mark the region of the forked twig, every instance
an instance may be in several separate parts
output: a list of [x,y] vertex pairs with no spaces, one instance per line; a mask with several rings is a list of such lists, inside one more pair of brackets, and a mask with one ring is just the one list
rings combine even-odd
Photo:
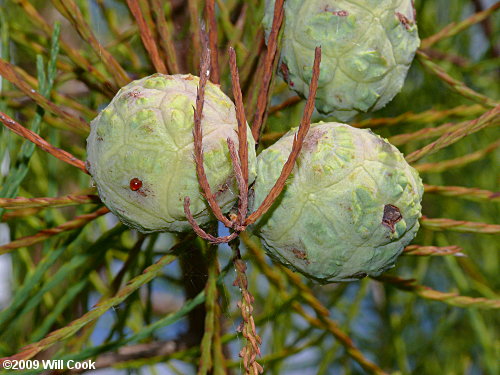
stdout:
[[195,221],[190,210],[190,201],[187,196],[184,201],[184,209],[186,216],[194,231],[201,237],[213,243],[220,243],[232,241],[249,225],[253,223],[270,208],[283,189],[302,147],[303,142],[310,126],[311,117],[313,112],[320,71],[321,53],[321,47],[316,47],[312,77],[310,84],[309,95],[299,129],[294,139],[292,150],[285,164],[277,181],[260,206],[254,213],[247,217],[248,201],[248,157],[246,123],[236,63],[236,57],[233,49],[229,49],[231,71],[238,123],[238,131],[239,147],[237,152],[233,141],[228,138],[227,142],[239,190],[238,215],[230,219],[224,216],[210,188],[203,165],[202,129],[201,122],[204,99],[204,91],[210,72],[210,55],[209,50],[206,46],[202,58],[200,79],[194,115],[194,128],[193,132],[195,161],[198,178],[204,196],[217,219],[223,223],[226,227],[235,230],[231,235],[224,237],[216,237],[205,232]]
[[86,168],[84,162],[80,160],[71,154],[54,146],[49,143],[44,139],[37,134],[21,125],[11,118],[4,113],[0,111],[0,120],[4,125],[15,133],[28,140],[32,142],[43,150],[61,160],[78,168],[84,172],[88,174],[89,173]]
[[279,31],[280,31],[283,19],[284,12],[283,10],[284,0],[276,0],[274,7],[274,12],[272,28],[268,38],[267,46],[267,50],[264,62],[262,82],[257,101],[257,107],[252,126],[252,134],[257,142],[259,138],[262,125],[264,121],[267,105],[268,105],[269,89],[273,72],[273,68],[276,56]]

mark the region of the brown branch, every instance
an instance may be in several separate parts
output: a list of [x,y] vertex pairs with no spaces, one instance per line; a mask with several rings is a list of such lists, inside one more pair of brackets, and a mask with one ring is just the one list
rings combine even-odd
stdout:
[[[247,125],[242,95],[239,78],[239,74],[237,66],[235,50],[231,47],[229,49],[229,61],[231,73],[232,84],[232,88],[236,109],[236,115],[238,123],[238,129],[239,149],[238,151],[243,177],[248,186],[248,156],[247,133]],[[240,192],[241,193],[248,193],[246,192]]]
[[310,85],[308,97],[298,132],[294,138],[292,150],[284,166],[278,179],[258,209],[249,216],[245,221],[245,225],[249,225],[253,223],[269,209],[284,188],[286,181],[292,171],[296,160],[301,150],[303,142],[306,136],[310,126],[311,117],[314,110],[314,105],[320,71],[321,51],[321,47],[316,47],[312,77]]
[[232,227],[232,222],[224,216],[211,190],[203,165],[204,158],[203,154],[202,127],[201,125],[204,102],[205,87],[210,74],[210,51],[205,49],[203,53],[201,64],[199,86],[197,92],[196,107],[194,111],[194,127],[193,131],[194,143],[194,154],[197,174],[199,183],[203,194],[216,218],[220,221],[227,227]]
[[[499,46],[495,42],[495,32],[490,18],[486,18],[481,21],[481,25],[483,29],[485,36],[489,39],[491,46],[491,53],[492,57],[496,58],[500,56],[500,50]],[[481,1],[482,0],[472,0],[476,13],[482,13],[485,9]]]
[[170,72],[175,74],[180,73],[180,69],[178,65],[177,59],[177,55],[171,33],[169,30],[168,25],[166,21],[164,11],[161,0],[151,0],[152,9],[155,16],[158,31],[160,39],[160,45],[164,53],[167,57],[166,63]]
[[492,108],[498,105],[498,102],[476,91],[469,87],[463,82],[454,78],[450,75],[430,58],[423,50],[418,50],[417,54],[419,62],[431,73],[435,75],[450,87],[449,88],[465,98],[477,102],[485,107]]
[[43,241],[46,239],[61,233],[82,227],[91,221],[109,212],[108,207],[102,207],[95,212],[88,214],[81,215],[56,227],[42,230],[34,235],[20,238],[4,245],[0,246],[0,255],[10,252],[10,251],[18,248],[30,246]]
[[382,275],[373,279],[392,285],[397,288],[405,291],[414,293],[422,298],[442,302],[454,306],[465,308],[475,307],[481,309],[500,309],[500,299],[478,298],[458,295],[457,293],[443,292],[435,290],[429,287],[417,284],[415,279],[405,279],[394,276]]
[[421,256],[440,256],[453,255],[459,257],[466,256],[461,252],[462,248],[454,245],[442,247],[432,246],[410,245],[405,247],[402,255]]
[[12,198],[0,198],[0,207],[7,209],[11,209],[40,208],[48,207],[52,208],[59,207],[63,207],[72,205],[89,204],[97,204],[102,202],[97,195],[66,195],[66,196],[51,198],[53,197],[29,198],[22,197]]
[[156,42],[149,27],[148,26],[140,8],[139,4],[137,0],[127,0],[128,6],[138,25],[142,41],[144,46],[147,51],[156,70],[160,73],[167,74],[168,72],[164,63],[159,53]]
[[269,91],[271,80],[273,73],[273,68],[277,52],[277,47],[278,37],[282,24],[284,13],[283,8],[284,0],[275,0],[272,28],[267,43],[267,50],[263,66],[262,84],[261,84],[257,101],[257,107],[252,126],[252,133],[255,140],[259,140],[262,125],[264,121],[266,111],[268,104]]
[[478,118],[467,122],[461,127],[451,132],[445,134],[435,141],[418,150],[417,150],[406,156],[406,160],[411,163],[416,161],[427,155],[429,155],[458,141],[464,137],[476,132],[488,126],[498,123],[500,120],[499,113],[500,115],[500,104],[494,108],[486,112]]
[[78,168],[84,172],[88,174],[89,173],[86,168],[84,162],[75,157],[66,151],[60,149],[52,145],[45,140],[37,134],[26,128],[5,114],[0,111],[0,120],[4,125],[15,133],[28,140],[32,142],[43,150],[63,161]]
[[285,100],[281,103],[277,105],[270,108],[269,110],[269,114],[271,114],[279,111],[287,107],[292,106],[298,103],[303,99],[296,95]]
[[429,172],[437,173],[449,170],[453,168],[457,168],[462,167],[470,163],[480,160],[486,156],[490,153],[496,150],[500,145],[500,139],[482,149],[476,151],[456,158],[444,160],[436,162],[413,164],[413,166],[418,172],[423,173],[431,173]]
[[0,59],[0,75],[20,89],[23,93],[31,98],[38,105],[44,109],[60,117],[72,128],[83,134],[88,134],[89,126],[83,119],[75,117],[62,109],[58,106],[33,89],[15,70],[14,66],[2,59]]
[[248,205],[248,188],[247,181],[245,181],[243,174],[242,169],[234,143],[230,138],[227,138],[227,142],[232,162],[234,172],[237,182],[239,190],[238,211],[238,218],[236,224],[232,226],[236,231],[240,232],[246,229],[242,226],[246,217]]
[[240,308],[243,321],[238,328],[246,340],[246,344],[241,350],[239,355],[243,360],[243,364],[246,375],[257,375],[263,373],[263,368],[256,360],[257,356],[260,356],[260,346],[262,342],[261,337],[257,334],[253,314],[253,306],[254,298],[248,290],[248,280],[246,274],[246,264],[241,258],[241,254],[239,248],[239,241],[235,241],[238,242],[232,244],[234,255],[233,263],[235,267],[236,275],[237,275],[233,285],[239,287],[242,297],[237,306]]
[[217,31],[217,23],[215,9],[215,0],[206,0],[206,4],[205,9],[208,27],[209,37],[209,42],[211,65],[211,72],[210,77],[212,82],[216,84],[220,84],[220,78],[218,56],[218,49],[217,44],[218,40]]
[[60,12],[75,28],[83,40],[87,42],[92,48],[97,57],[101,59],[106,69],[114,79],[119,87],[123,86],[130,82],[130,79],[123,68],[108,50],[105,49],[98,40],[90,27],[86,21],[78,6],[74,0],[52,0],[53,4]]
[[500,234],[500,224],[491,224],[479,222],[475,222],[459,220],[455,220],[446,218],[429,218],[423,215],[420,221],[421,225],[425,228],[432,230],[439,231],[445,230],[468,233],[496,234]]
[[426,194],[432,193],[437,194],[465,199],[475,201],[481,201],[500,202],[500,191],[495,192],[476,188],[471,188],[459,186],[440,186],[430,185],[424,184],[424,190]]
[[497,2],[487,9],[481,12],[475,13],[469,17],[457,23],[455,22],[450,23],[435,34],[422,40],[421,44],[421,48],[425,49],[430,47],[439,41],[446,38],[453,36],[471,26],[477,23],[482,21],[488,17],[500,8],[500,2]]
[[190,224],[197,235],[213,244],[226,243],[231,241],[237,237],[238,233],[235,232],[228,236],[224,237],[216,237],[204,231],[197,223],[192,214],[190,210],[190,198],[185,196],[184,201],[184,211],[187,219]]

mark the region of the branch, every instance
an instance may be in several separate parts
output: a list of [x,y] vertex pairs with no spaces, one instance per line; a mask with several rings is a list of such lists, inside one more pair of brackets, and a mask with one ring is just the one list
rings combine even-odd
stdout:
[[237,231],[241,232],[245,229],[243,225],[245,219],[247,214],[248,204],[248,188],[247,181],[245,181],[242,171],[242,168],[238,159],[238,155],[235,148],[234,143],[230,138],[227,138],[227,142],[232,162],[234,172],[237,182],[239,190],[238,211],[238,219],[236,225],[233,225],[233,228]]
[[4,125],[15,133],[28,140],[32,142],[43,150],[61,160],[65,162],[78,168],[84,172],[88,174],[88,172],[83,161],[80,160],[69,153],[54,146],[49,143],[37,134],[28,129],[24,127],[8,116],[2,112],[0,112],[0,120]]
[[209,32],[209,42],[211,65],[211,81],[216,84],[220,84],[220,78],[218,56],[218,48],[217,43],[218,39],[217,32],[217,23],[215,9],[215,0],[206,0],[205,12],[206,12],[207,21]]
[[10,251],[18,248],[30,246],[43,241],[51,237],[61,233],[82,227],[91,221],[109,212],[108,207],[101,207],[100,209],[90,214],[81,215],[56,227],[42,230],[34,235],[20,238],[4,245],[0,246],[0,255],[10,252]]
[[83,134],[88,134],[89,130],[89,125],[83,119],[75,117],[62,109],[51,101],[35,90],[15,71],[14,66],[10,64],[6,61],[0,58],[0,75],[20,89],[23,93],[31,98],[37,104],[44,109],[62,118],[70,127]]
[[432,193],[447,196],[456,197],[469,200],[476,201],[482,201],[484,200],[494,202],[500,202],[500,192],[494,192],[480,189],[476,188],[472,188],[457,186],[442,186],[428,185],[424,184],[424,190],[426,194]]
[[496,150],[500,145],[500,140],[493,143],[484,148],[457,158],[450,159],[437,162],[425,163],[414,164],[413,167],[421,173],[430,172],[442,172],[450,169],[464,166],[475,161],[480,160],[490,153]]
[[167,74],[168,72],[164,63],[159,53],[156,42],[149,27],[148,26],[145,20],[138,2],[138,0],[127,0],[128,6],[138,25],[142,41],[144,46],[147,51],[150,58],[157,72]]
[[247,267],[241,258],[241,254],[239,250],[239,241],[232,244],[234,255],[233,261],[237,277],[232,285],[239,287],[242,298],[237,304],[240,309],[243,320],[238,329],[242,334],[246,340],[246,344],[241,350],[239,355],[243,360],[243,364],[246,375],[257,375],[263,373],[263,368],[256,360],[257,356],[261,356],[260,347],[262,340],[257,333],[253,315],[253,306],[254,298],[248,290],[248,280],[246,274]]
[[180,69],[178,65],[177,56],[173,39],[168,27],[165,17],[164,11],[161,0],[151,0],[152,9],[155,16],[158,31],[160,38],[159,42],[162,49],[167,58],[166,64],[170,73],[180,73]]
[[472,233],[495,234],[500,234],[500,225],[496,224],[490,224],[478,222],[463,221],[459,221],[445,218],[428,218],[424,216],[420,219],[422,226],[428,229],[438,231],[447,230],[459,232]]
[[192,214],[190,210],[190,198],[185,196],[184,201],[184,211],[188,221],[197,235],[213,244],[225,243],[229,242],[237,237],[237,231],[228,236],[224,237],[216,237],[210,234],[205,232],[197,223]]
[[500,104],[493,108],[478,118],[464,123],[464,125],[452,132],[446,133],[434,142],[427,145],[421,149],[417,150],[406,156],[406,160],[411,163],[416,161],[427,155],[432,154],[456,142],[470,134],[474,133],[488,126],[500,123]]
[[269,91],[273,70],[274,62],[276,57],[278,36],[281,28],[284,14],[283,8],[284,0],[276,0],[274,4],[274,13],[272,27],[267,43],[267,48],[266,55],[264,60],[263,69],[262,83],[260,87],[257,103],[257,107],[252,126],[252,132],[254,139],[258,142],[268,103]]
[[205,87],[210,74],[210,51],[206,49],[203,52],[200,70],[200,78],[196,101],[196,107],[194,111],[194,127],[193,131],[194,143],[194,154],[197,174],[199,183],[203,194],[216,218],[224,224],[225,226],[230,228],[232,225],[231,221],[224,216],[212,192],[203,166],[204,158],[203,154],[202,127],[201,125],[204,102]]
[[287,179],[292,171],[296,160],[301,150],[303,142],[306,136],[310,126],[311,117],[314,110],[314,105],[320,71],[321,51],[321,47],[316,47],[312,77],[309,90],[309,94],[299,128],[293,142],[292,150],[284,166],[278,179],[258,209],[249,216],[245,221],[245,225],[253,224],[257,219],[267,212],[267,210],[271,207],[275,200],[280,194],[284,187]]
[[0,198],[0,207],[7,209],[21,209],[37,207],[37,208],[50,207],[50,208],[61,207],[84,204],[98,204],[102,202],[97,195],[66,195],[66,196],[51,198],[53,197],[29,198],[22,197],[12,198]]
[[421,48],[425,49],[430,47],[440,40],[453,36],[471,26],[477,23],[482,21],[488,17],[500,7],[500,2],[497,2],[489,8],[481,12],[475,13],[469,17],[459,23],[453,22],[443,28],[437,33],[421,41]]
[[454,306],[466,308],[470,307],[474,307],[482,309],[500,309],[500,299],[475,298],[471,297],[458,295],[457,293],[451,293],[441,292],[425,286],[417,284],[415,279],[404,279],[393,276],[383,275],[374,279],[391,285],[402,290],[414,293],[423,298],[442,302]]
[[431,246],[410,245],[404,248],[403,255],[418,256],[441,256],[452,255],[460,257],[466,256],[461,252],[462,248],[453,245],[444,247]]
[[482,94],[477,92],[469,87],[464,83],[454,78],[438,65],[432,61],[430,57],[426,53],[421,50],[417,51],[419,63],[420,61],[428,71],[435,75],[448,85],[452,90],[463,97],[476,102],[486,107],[491,108],[497,106],[498,102]]
[[236,111],[236,115],[238,123],[239,155],[243,177],[247,185],[248,183],[248,157],[247,134],[247,125],[242,95],[239,78],[239,74],[236,61],[236,54],[234,49],[230,46],[229,51],[229,59],[231,74],[233,95],[235,100]]

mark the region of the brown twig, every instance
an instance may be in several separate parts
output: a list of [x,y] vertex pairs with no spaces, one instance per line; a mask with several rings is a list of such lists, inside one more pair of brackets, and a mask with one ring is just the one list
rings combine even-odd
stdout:
[[[240,85],[239,74],[237,66],[235,50],[231,47],[229,49],[229,61],[231,73],[232,84],[232,88],[236,109],[236,115],[238,123],[238,130],[239,148],[238,152],[243,176],[246,183],[248,186],[248,157],[247,134],[247,125],[241,89]],[[244,192],[240,191],[240,194],[247,193],[246,191]]]
[[500,202],[500,191],[495,192],[476,188],[472,188],[460,186],[440,186],[430,185],[424,184],[424,190],[426,194],[439,194],[445,196],[455,197],[475,201],[479,201]]
[[438,173],[449,170],[453,168],[457,168],[462,167],[468,164],[482,159],[490,153],[494,151],[500,147],[500,140],[492,143],[483,148],[468,154],[455,158],[434,162],[413,164],[413,166],[418,172],[423,173]]
[[224,216],[211,190],[203,165],[204,159],[203,152],[202,129],[201,122],[204,103],[205,87],[210,74],[210,53],[208,49],[205,49],[203,53],[200,71],[200,78],[196,101],[196,107],[194,111],[194,127],[193,131],[194,143],[194,154],[197,174],[199,183],[203,194],[216,218],[220,221],[227,227],[231,227],[231,221]]
[[281,103],[277,105],[270,108],[269,110],[269,114],[271,114],[279,111],[287,107],[292,106],[298,103],[303,99],[296,95],[285,100]]
[[447,230],[452,231],[468,233],[496,234],[500,234],[500,224],[491,224],[479,222],[475,222],[459,220],[455,220],[446,218],[430,218],[423,216],[420,220],[420,222],[424,228],[437,231]]
[[206,4],[205,9],[208,27],[209,38],[209,42],[211,65],[211,71],[210,78],[213,83],[218,84],[220,83],[220,78],[218,56],[218,50],[217,43],[218,39],[217,32],[217,23],[215,9],[215,0],[206,0]]
[[439,139],[429,144],[418,150],[417,150],[406,156],[406,160],[411,163],[416,161],[427,155],[429,155],[458,141],[464,137],[476,132],[488,126],[498,123],[500,120],[499,116],[500,112],[500,103],[496,107],[486,112],[478,118],[467,122],[461,127],[451,132],[443,134]]
[[85,42],[86,42],[91,46],[95,53],[102,61],[106,69],[114,79],[119,87],[123,86],[130,82],[130,79],[123,68],[108,50],[103,47],[86,21],[78,6],[74,0],[53,0],[51,1],[64,17],[68,19]]
[[230,242],[237,237],[238,233],[236,231],[229,236],[223,237],[216,237],[204,231],[197,223],[190,211],[190,198],[185,196],[184,201],[184,211],[186,215],[188,221],[197,235],[213,244],[224,243]]
[[292,150],[284,166],[278,179],[264,200],[255,212],[254,212],[245,220],[245,225],[249,225],[253,223],[266,212],[271,206],[284,188],[286,181],[294,167],[297,158],[301,150],[303,142],[309,129],[311,117],[314,110],[314,105],[320,72],[321,52],[321,47],[316,47],[312,77],[309,89],[309,93],[304,112],[298,131],[293,142]]
[[405,291],[414,293],[422,298],[437,301],[462,308],[473,307],[481,309],[500,309],[500,299],[477,298],[459,295],[457,293],[443,292],[435,290],[429,287],[418,284],[415,279],[405,279],[394,276],[382,275],[373,279],[392,285],[397,288]]
[[230,153],[231,158],[235,177],[237,181],[239,191],[238,210],[238,217],[233,226],[235,230],[240,232],[244,230],[245,228],[243,224],[246,217],[248,205],[248,188],[247,181],[245,181],[243,174],[242,169],[234,143],[230,138],[227,138],[227,142]]
[[268,104],[269,91],[271,80],[273,73],[273,68],[277,52],[277,47],[278,37],[282,24],[284,13],[283,8],[284,0],[276,0],[274,7],[274,12],[272,28],[268,38],[266,55],[264,60],[263,69],[262,83],[260,87],[257,103],[257,107],[252,126],[252,133],[255,140],[259,140],[262,125],[264,121],[266,111]]
[[34,101],[42,108],[62,118],[70,127],[83,134],[88,134],[89,126],[83,119],[75,117],[62,109],[58,106],[33,89],[15,70],[13,65],[2,59],[0,59],[0,75],[13,84]]
[[100,199],[97,195],[68,195],[54,198],[50,197],[30,198],[23,197],[11,198],[0,198],[0,207],[7,209],[43,208],[48,207],[52,208],[70,206],[70,205],[93,204],[101,203]]
[[160,73],[167,74],[168,72],[166,68],[165,64],[160,55],[157,46],[156,42],[154,38],[150,29],[147,24],[137,0],[127,0],[128,6],[138,25],[142,41],[144,46],[147,51],[156,70]]
[[418,50],[417,54],[419,62],[431,73],[435,75],[450,87],[449,88],[465,98],[476,102],[488,108],[492,108],[498,105],[498,102],[476,91],[469,87],[463,82],[453,77],[437,64],[422,50]]
[[161,0],[151,0],[152,9],[156,20],[158,32],[160,38],[159,42],[162,49],[167,58],[166,64],[170,73],[180,73],[180,69],[177,60],[177,55],[171,33],[169,30],[166,20]]
[[65,162],[78,168],[84,172],[88,174],[89,173],[86,168],[84,162],[75,157],[66,151],[60,149],[52,145],[45,140],[37,134],[26,128],[2,112],[0,112],[0,120],[4,125],[15,133],[28,140],[32,142],[43,150],[61,160]]
[[236,274],[236,278],[233,285],[239,287],[241,292],[242,297],[237,306],[240,308],[243,321],[238,328],[238,331],[242,333],[246,340],[246,344],[241,350],[239,355],[243,360],[243,364],[246,375],[257,375],[263,373],[263,368],[256,360],[257,356],[260,356],[260,345],[262,341],[260,337],[257,333],[255,323],[252,315],[254,298],[248,290],[248,280],[246,276],[246,266],[244,262],[241,258],[241,254],[239,250],[239,241],[234,241],[232,246],[234,253],[233,263],[235,267]]
[[[496,58],[500,56],[500,49],[498,45],[499,44],[495,44],[495,40],[496,40],[494,28],[490,18],[486,18],[481,21],[481,25],[483,29],[485,36],[489,39],[491,46],[491,53],[492,57]],[[482,13],[485,9],[484,5],[483,5],[481,0],[472,0],[476,13]]]
[[109,212],[108,207],[102,207],[92,213],[81,215],[56,227],[42,230],[34,235],[20,238],[4,245],[0,246],[0,254],[4,254],[18,248],[30,246],[36,243],[42,242],[46,239],[61,233],[82,227],[91,221]]
[[433,35],[422,40],[421,44],[421,48],[425,49],[430,47],[442,39],[447,38],[453,36],[471,26],[474,24],[482,21],[488,17],[500,8],[500,2],[497,2],[490,7],[480,12],[472,14],[471,16],[459,22],[453,22],[444,27],[440,31]]
[[440,256],[453,255],[457,257],[462,257],[466,255],[461,252],[462,248],[454,245],[442,247],[432,246],[410,245],[404,248],[403,255],[420,256]]

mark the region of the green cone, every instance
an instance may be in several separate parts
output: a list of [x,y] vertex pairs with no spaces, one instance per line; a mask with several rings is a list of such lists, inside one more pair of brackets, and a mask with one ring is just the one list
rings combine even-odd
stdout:
[[[416,170],[409,165],[399,151],[385,140],[368,130],[357,129],[341,123],[318,123],[311,126],[293,171],[281,195],[271,208],[255,225],[253,230],[261,239],[270,256],[287,266],[302,273],[310,278],[323,283],[353,280],[367,275],[376,276],[393,266],[396,258],[414,237],[419,227],[423,186]],[[257,157],[257,176],[254,188],[253,211],[259,206],[277,179],[292,147],[293,139],[297,130],[296,127]]]
[[[316,109],[322,113],[332,115],[343,121],[347,121],[358,112],[375,111],[385,106],[401,90],[408,70],[420,42],[415,21],[415,15],[412,0],[287,0],[284,5],[285,16],[281,55],[278,68],[281,75],[291,88],[305,98],[308,94],[314,58],[314,47],[322,46],[321,70],[316,100]],[[268,0],[263,23],[268,36],[271,29],[275,2]]]
[[[184,197],[188,196],[191,200],[191,211],[198,222],[202,225],[214,219],[199,187],[193,158],[194,148],[192,131],[194,124],[193,115],[199,78],[191,75],[169,75],[156,74],[133,82],[122,88],[107,107],[91,122],[91,133],[87,140],[88,168],[97,187],[101,198],[108,208],[126,224],[142,232],[165,231],[184,231],[190,228],[183,210]],[[223,211],[227,213],[237,199],[238,193],[226,140],[230,137],[238,146],[237,123],[234,104],[217,86],[209,82],[206,87],[202,124],[204,156],[204,165],[209,183]],[[256,156],[250,130],[248,130],[249,168],[250,183],[255,177]]]

